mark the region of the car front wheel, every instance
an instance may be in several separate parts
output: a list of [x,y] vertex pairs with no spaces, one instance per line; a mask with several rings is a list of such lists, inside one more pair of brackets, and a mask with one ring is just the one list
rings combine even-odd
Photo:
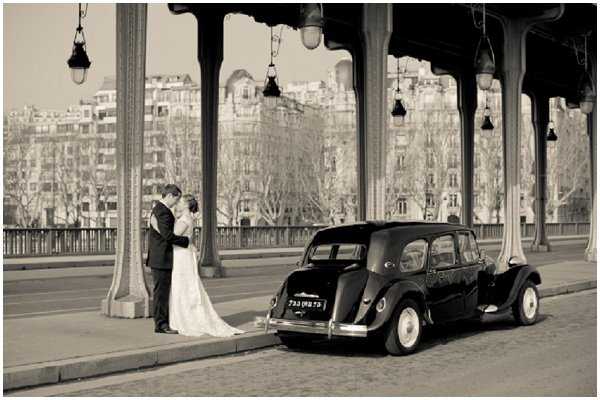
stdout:
[[513,316],[519,325],[531,325],[536,322],[539,314],[539,293],[537,287],[531,280],[527,280],[522,286],[515,302],[512,307]]
[[422,330],[422,320],[418,304],[413,299],[407,299],[401,301],[396,308],[387,329],[385,337],[385,346],[387,351],[393,355],[405,355],[414,352],[418,346],[420,341]]

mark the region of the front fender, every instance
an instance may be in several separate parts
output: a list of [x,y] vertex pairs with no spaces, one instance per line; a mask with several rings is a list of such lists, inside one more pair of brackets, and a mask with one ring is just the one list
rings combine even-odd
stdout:
[[[425,303],[425,295],[424,290],[420,285],[413,281],[398,281],[392,285],[384,292],[383,296],[379,297],[373,305],[373,310],[370,312],[374,313],[374,319],[368,326],[368,331],[370,332],[375,331],[383,327],[392,316],[397,305],[403,298],[413,298],[422,307],[422,311],[424,311]],[[376,303],[384,296],[386,303],[386,305],[383,311],[379,312],[375,309]]]
[[520,289],[526,280],[530,279],[537,285],[541,284],[541,276],[535,267],[526,264],[524,265],[516,266],[501,274],[497,275],[494,280],[494,302],[498,307],[498,312],[503,311],[511,307],[514,302],[517,298]]

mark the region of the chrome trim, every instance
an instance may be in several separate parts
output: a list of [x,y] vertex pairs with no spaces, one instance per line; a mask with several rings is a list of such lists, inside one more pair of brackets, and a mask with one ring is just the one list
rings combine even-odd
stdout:
[[264,329],[265,333],[267,333],[269,329],[270,325],[271,313],[271,311],[269,310],[266,317],[264,321]]
[[310,294],[305,292],[302,292],[294,294],[294,297],[313,298],[319,298],[319,296],[315,294]]
[[333,336],[362,337],[366,337],[368,330],[366,325],[358,325],[335,322],[331,320],[327,321],[315,321],[289,320],[266,317],[264,321],[257,319],[257,324],[264,324],[270,328],[280,331],[286,331],[304,333],[322,334],[327,335],[329,339]]

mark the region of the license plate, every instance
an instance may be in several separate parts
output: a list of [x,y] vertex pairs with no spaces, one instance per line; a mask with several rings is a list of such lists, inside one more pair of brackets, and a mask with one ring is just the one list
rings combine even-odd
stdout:
[[296,310],[321,311],[324,311],[326,307],[326,299],[304,299],[292,298],[288,300],[288,308]]

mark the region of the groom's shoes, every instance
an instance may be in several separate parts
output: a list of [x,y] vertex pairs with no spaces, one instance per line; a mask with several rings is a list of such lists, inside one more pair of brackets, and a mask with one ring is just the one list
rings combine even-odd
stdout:
[[165,326],[167,327],[155,328],[155,333],[174,334],[178,334],[178,331],[170,328],[169,326]]

